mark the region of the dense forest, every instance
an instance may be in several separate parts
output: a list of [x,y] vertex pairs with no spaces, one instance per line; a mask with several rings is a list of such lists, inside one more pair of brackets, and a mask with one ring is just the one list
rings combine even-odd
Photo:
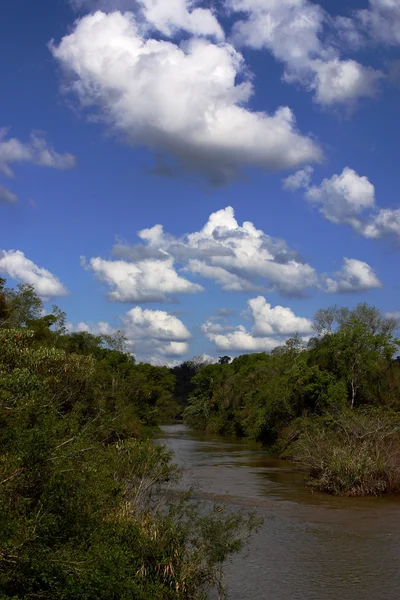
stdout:
[[2,600],[32,599],[99,600],[133,600],[204,599],[213,586],[223,593],[222,565],[230,554],[239,550],[250,533],[259,523],[255,517],[194,502],[189,493],[176,491],[179,474],[165,448],[152,442],[151,436],[162,417],[174,417],[178,407],[172,397],[176,379],[168,368],[136,363],[133,357],[123,351],[123,336],[118,334],[112,337],[66,332],[66,315],[56,307],[44,317],[42,302],[31,286],[21,285],[16,289],[7,288],[5,280],[0,280],[0,596]]
[[[344,495],[380,494],[400,491],[400,360],[396,357],[400,344],[396,336],[397,321],[384,318],[376,308],[361,304],[352,310],[335,306],[317,312],[314,323],[315,335],[306,342],[297,335],[269,354],[263,353],[239,356],[232,361],[227,357],[221,357],[218,364],[200,365],[187,363],[174,370],[181,383],[177,389],[186,389],[188,397],[184,417],[187,424],[197,429],[248,437],[259,442],[278,455],[297,461],[307,469],[309,482],[321,490]],[[193,376],[188,384],[187,372],[191,368]]]

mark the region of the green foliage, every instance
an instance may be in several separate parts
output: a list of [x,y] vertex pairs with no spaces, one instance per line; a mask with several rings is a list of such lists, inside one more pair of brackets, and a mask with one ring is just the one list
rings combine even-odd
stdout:
[[[151,442],[146,435],[174,405],[171,400],[175,379],[168,369],[135,363],[133,357],[118,350],[121,339],[115,345],[97,336],[65,334],[63,313],[53,310],[54,314],[43,317],[35,313],[36,300],[24,290],[6,294],[14,308],[15,294],[23,293],[25,318],[12,316],[20,327],[0,329],[0,597],[7,599],[38,598],[52,600],[170,600],[205,599],[211,586],[223,594],[222,565],[231,553],[239,550],[247,537],[259,524],[255,518],[195,503],[188,494],[174,491],[179,474],[166,449]],[[3,312],[8,317],[8,303]]]
[[[220,364],[207,366],[192,378],[192,388],[184,415],[185,420],[191,427],[224,433],[236,433],[256,440],[283,456],[294,456],[305,465],[319,488],[333,493],[356,494],[398,491],[398,473],[400,457],[395,445],[400,443],[398,436],[379,437],[385,418],[378,424],[374,422],[373,412],[351,412],[359,407],[400,411],[400,359],[392,360],[400,346],[400,342],[395,336],[396,322],[381,316],[378,310],[362,303],[352,310],[334,306],[317,312],[315,319],[316,336],[310,340],[307,347],[297,335],[268,354],[241,355],[230,363],[221,359]],[[355,432],[363,419],[365,429],[363,443]],[[366,428],[370,419],[372,428],[369,434]],[[343,435],[346,426],[349,437]]]
[[39,318],[43,310],[43,301],[36,295],[33,285],[23,284],[19,284],[17,290],[9,288],[4,288],[5,280],[0,280],[0,290],[4,297],[5,304],[7,305],[7,313],[0,322],[0,326],[11,327],[20,327],[25,326],[28,322]]
[[223,357],[219,364],[206,366],[192,378],[188,404],[184,414],[185,421],[194,428],[242,434],[270,446],[276,442],[282,429],[289,426],[292,420],[304,415],[339,414],[347,407],[384,404],[399,408],[400,376],[399,363],[392,360],[400,344],[394,336],[396,324],[393,320],[383,318],[378,310],[365,304],[360,304],[354,310],[332,307],[317,312],[315,320],[316,337],[312,338],[306,348],[298,334],[268,354],[263,353],[239,356],[231,363]]
[[185,361],[180,365],[173,367],[171,371],[175,378],[175,386],[173,396],[179,408],[180,414],[186,406],[188,398],[193,390],[193,377],[209,364],[203,357],[195,357],[191,360]]
[[381,317],[378,310],[365,304],[360,304],[352,311],[348,309],[339,309],[335,307],[316,313],[316,327],[319,336],[314,342],[314,354],[318,363],[331,372],[339,379],[345,382],[349,391],[350,407],[354,407],[362,394],[362,388],[368,387],[370,381],[374,381],[377,372],[386,366],[397,350],[400,344],[399,340],[394,337],[393,332],[397,325],[395,321]]

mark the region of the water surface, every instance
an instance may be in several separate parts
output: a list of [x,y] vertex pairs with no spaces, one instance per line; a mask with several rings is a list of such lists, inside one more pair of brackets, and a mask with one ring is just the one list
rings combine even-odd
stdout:
[[195,432],[180,424],[163,427],[162,442],[175,452],[175,460],[183,469],[183,484],[199,488],[198,494],[234,507],[249,508],[261,514],[265,520],[260,532],[254,536],[245,554],[236,556],[226,569],[226,579],[232,600],[400,600],[400,501],[395,498],[363,498],[359,499],[339,498],[313,492],[304,485],[304,477],[293,464],[270,457],[261,448],[244,440]]

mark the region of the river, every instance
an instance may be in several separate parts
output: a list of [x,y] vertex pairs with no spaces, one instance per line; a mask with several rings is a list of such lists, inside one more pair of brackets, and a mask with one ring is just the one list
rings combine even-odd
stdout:
[[231,506],[255,510],[264,517],[264,525],[252,539],[245,553],[235,556],[225,569],[230,600],[400,600],[400,500],[393,498],[363,498],[359,499],[339,498],[312,492],[304,484],[303,475],[290,463],[269,457],[265,451],[245,440],[195,432],[179,424],[163,427],[162,442],[175,453],[175,460],[183,469],[183,485],[200,486],[199,494],[210,499],[215,499]]

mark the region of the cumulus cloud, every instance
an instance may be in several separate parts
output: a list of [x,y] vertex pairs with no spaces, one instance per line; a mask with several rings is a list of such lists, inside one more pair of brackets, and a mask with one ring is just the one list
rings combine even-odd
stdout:
[[[136,356],[137,360],[149,362],[156,365],[162,365],[169,364],[169,359],[183,356],[188,353],[191,334],[182,321],[175,316],[164,311],[144,309],[137,306],[121,317],[121,325],[118,329],[125,337],[127,350]],[[96,335],[114,335],[118,330],[107,322],[101,321],[97,323],[80,322],[75,325],[68,323],[67,327],[70,331],[87,332]]]
[[63,170],[75,168],[76,162],[76,158],[70,153],[58,154],[47,142],[44,137],[36,133],[32,133],[28,142],[23,142],[18,139],[9,136],[9,130],[6,128],[0,128],[0,172],[9,177],[13,177],[14,173],[10,165],[26,162],[34,164],[38,166],[58,169]]
[[337,58],[328,61],[320,60],[315,60],[311,63],[315,76],[313,87],[315,88],[315,98],[318,103],[322,105],[331,105],[336,103],[351,104],[361,98],[373,98],[377,95],[379,81],[383,78],[383,74],[379,71],[364,66],[352,59],[346,60],[341,60]]
[[209,332],[204,328],[204,332],[207,338],[215,344],[218,351],[229,352],[268,352],[285,343],[281,340],[268,337],[264,338],[256,338],[251,333],[247,332],[245,326],[238,326],[235,331],[228,333],[217,333]]
[[99,336],[104,335],[112,336],[117,330],[108,323],[104,321],[100,321],[96,323],[86,323],[81,321],[74,325],[73,323],[69,322],[67,323],[66,327],[69,332],[84,332]]
[[352,49],[358,50],[363,48],[369,44],[389,46],[396,46],[400,44],[400,5],[398,0],[369,0],[368,7],[359,10],[353,11],[351,17],[344,16],[334,17],[333,22],[334,28],[342,43],[343,42]]
[[[369,7],[358,12],[357,17],[363,29],[373,40],[386,45],[400,45],[400,3],[396,0],[369,0]],[[353,29],[357,30],[357,24],[355,21]]]
[[5,204],[13,204],[19,201],[17,195],[6,188],[0,185],[0,204],[4,203]]
[[170,299],[169,295],[185,293],[195,293],[203,291],[202,286],[195,284],[180,276],[174,268],[174,261],[172,257],[168,257],[165,261],[157,260],[145,260],[134,263],[120,260],[110,261],[98,257],[90,259],[88,265],[84,264],[87,269],[91,269],[99,280],[107,284],[111,289],[109,296],[110,300],[122,302],[164,302]]
[[46,269],[38,266],[26,257],[23,252],[15,250],[4,251],[0,249],[0,272],[11,278],[23,283],[33,285],[36,292],[40,297],[49,298],[68,294],[67,290],[57,277]]
[[[316,284],[317,276],[314,269],[307,264],[303,263],[297,255],[289,249],[284,241],[272,238],[254,226],[252,222],[245,222],[240,226],[234,216],[234,211],[231,206],[210,215],[208,221],[200,231],[188,235],[187,240],[189,247],[203,249],[215,246],[231,251],[208,257],[207,264],[213,267],[219,267],[217,272],[202,272],[203,276],[213,279],[222,284],[223,289],[235,289],[231,282],[225,282],[220,278],[224,275],[220,269],[237,276],[253,285],[264,287],[268,286],[279,291],[284,294],[300,294]],[[193,265],[188,264],[189,270]],[[239,285],[238,292],[242,289]]]
[[217,322],[215,319],[218,319],[218,317],[210,317],[202,326],[202,330],[208,334],[219,334],[224,333],[236,331],[237,327],[236,326],[228,325],[226,322],[222,323]]
[[166,153],[174,158],[179,165],[201,174],[214,184],[220,184],[237,176],[246,165],[254,165],[270,171],[301,166],[321,159],[321,150],[311,138],[300,134],[296,127],[294,115],[288,107],[279,107],[274,114],[249,111],[246,106],[253,92],[242,56],[230,45],[225,43],[216,44],[207,39],[193,38],[178,44],[145,36],[133,14],[116,12],[108,14],[99,11],[78,20],[72,33],[64,37],[59,44],[51,43],[50,48],[53,55],[64,69],[66,77],[65,86],[72,93],[76,95],[85,109],[98,112],[113,130],[121,134],[128,143],[146,146],[159,153]]
[[123,319],[123,329],[127,339],[128,348],[136,355],[143,358],[144,357],[152,362],[159,362],[160,357],[181,357],[188,353],[191,334],[181,320],[165,311],[144,309],[140,307],[135,307],[129,311]]
[[358,175],[354,170],[346,167],[340,175],[334,175],[329,179],[324,179],[319,186],[314,186],[308,189],[306,196],[308,200],[318,206],[322,214],[329,220],[335,223],[347,223],[351,225],[358,223],[358,215],[367,209],[373,209],[375,205],[375,189],[373,185],[367,177]]
[[291,191],[295,191],[301,189],[307,189],[310,185],[312,177],[314,170],[312,166],[307,166],[303,169],[299,170],[293,174],[289,176],[283,180],[283,185],[284,189]]
[[196,36],[211,36],[220,40],[224,40],[224,33],[218,21],[210,9],[206,9],[199,7],[194,7],[194,2],[190,0],[161,0],[138,0],[145,22],[159,31],[166,36],[171,37],[176,31],[183,30]]
[[372,239],[378,239],[386,237],[392,238],[400,242],[400,209],[379,208],[376,203],[376,196],[375,187],[366,176],[361,176],[351,168],[345,167],[342,173],[323,180],[319,186],[311,185],[311,179],[312,171],[304,169],[297,172],[282,181],[285,189],[292,191],[302,188],[306,190],[305,196],[308,201],[319,209],[320,213],[327,219],[336,224],[348,224],[358,233],[364,237]]
[[180,342],[189,340],[191,336],[188,330],[178,318],[164,311],[158,310],[143,309],[140,307],[136,307],[128,311],[125,321],[127,329],[135,339],[143,339],[150,338],[162,341],[171,341]]
[[335,274],[335,279],[327,278],[326,282],[328,293],[334,293],[359,292],[382,287],[382,284],[375,273],[372,268],[368,263],[355,259],[344,258],[342,270]]
[[255,283],[237,275],[222,267],[210,265],[203,261],[193,259],[189,261],[186,269],[192,273],[197,274],[205,278],[214,280],[218,284],[226,291],[253,291],[258,289],[262,289],[261,286],[257,286]]
[[147,29],[155,29],[167,37],[171,37],[180,30],[187,32],[196,36],[210,36],[220,40],[224,39],[224,33],[217,19],[211,10],[195,6],[193,0],[77,0],[71,0],[72,6],[78,10],[113,12],[118,11],[132,11],[143,28],[145,34]]
[[262,295],[248,301],[248,306],[254,321],[254,326],[252,331],[253,335],[261,336],[280,335],[286,335],[295,333],[304,334],[308,334],[312,332],[312,322],[306,318],[296,316],[290,308],[279,306],[272,307]]
[[324,40],[324,30],[330,18],[319,5],[306,0],[228,0],[228,5],[233,11],[247,14],[247,18],[238,21],[234,28],[234,38],[240,43],[256,49],[264,48],[269,50],[277,60],[285,64],[284,80],[290,83],[300,83],[315,93],[315,100],[320,104],[326,106],[336,104],[352,104],[361,98],[375,96],[382,73],[368,68],[353,60],[342,60],[334,46]]
[[209,320],[202,325],[202,329],[207,339],[215,344],[218,351],[230,352],[268,352],[277,347],[283,345],[288,337],[297,333],[304,336],[312,333],[312,322],[308,319],[296,316],[290,308],[279,306],[272,307],[262,295],[247,301],[247,312],[253,322],[253,328],[249,331],[242,325],[233,327],[219,324]]
[[171,258],[185,265],[185,271],[213,280],[226,291],[258,291],[268,289],[277,291],[285,295],[303,295],[318,284],[318,276],[313,267],[303,262],[296,252],[292,251],[283,240],[276,239],[257,229],[252,222],[245,222],[241,225],[236,221],[232,207],[228,207],[211,214],[203,228],[178,239],[165,233],[161,224],[137,233],[144,243],[140,246],[136,245],[132,247],[120,243],[114,248],[114,252],[125,257],[145,257],[148,251],[150,257],[164,255],[164,267]]
[[400,241],[400,209],[381,209],[378,214],[371,218],[365,224],[360,224],[359,229],[361,234],[368,238],[377,239],[388,236],[396,238],[399,243]]

